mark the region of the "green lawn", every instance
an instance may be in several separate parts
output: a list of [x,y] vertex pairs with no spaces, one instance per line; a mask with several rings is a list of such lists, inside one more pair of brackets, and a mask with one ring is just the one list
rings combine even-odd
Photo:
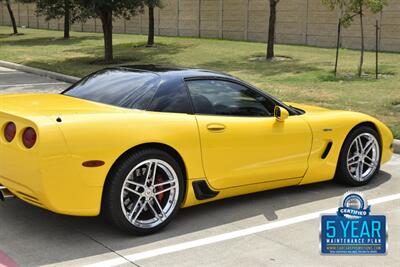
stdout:
[[[324,106],[330,108],[354,110],[370,114],[386,122],[392,129],[396,137],[400,139],[400,53],[382,53],[380,57],[382,76],[380,80],[374,80],[374,53],[366,53],[365,71],[366,75],[361,79],[355,77],[359,55],[358,51],[343,49],[341,53],[338,78],[334,78],[332,73],[335,50],[331,49],[286,45],[276,45],[276,55],[289,56],[292,60],[269,62],[254,59],[264,55],[265,45],[260,43],[205,39],[161,37],[156,38],[157,48],[144,48],[146,36],[138,35],[114,34],[114,49],[115,59],[121,63],[138,64],[146,63],[205,68],[226,72],[250,82],[284,100]],[[0,59],[77,76],[83,76],[105,66],[100,64],[103,53],[102,34],[72,32],[72,40],[62,40],[62,32],[27,29],[21,29],[22,35],[10,37],[10,27],[0,27]]]

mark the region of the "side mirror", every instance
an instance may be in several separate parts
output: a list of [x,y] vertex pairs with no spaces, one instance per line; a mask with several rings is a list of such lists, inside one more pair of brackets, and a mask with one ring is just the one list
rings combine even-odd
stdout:
[[282,122],[284,122],[289,116],[289,112],[284,108],[279,106],[275,106],[274,111],[274,115],[277,121]]

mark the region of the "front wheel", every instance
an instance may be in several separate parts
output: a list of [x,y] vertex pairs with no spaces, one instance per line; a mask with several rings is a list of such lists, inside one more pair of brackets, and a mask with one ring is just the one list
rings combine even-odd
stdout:
[[161,150],[155,149],[148,149],[131,154],[112,171],[105,189],[103,200],[103,210],[107,218],[118,227],[125,231],[140,235],[149,234],[158,230],[167,225],[176,214],[182,201],[184,192],[183,175],[181,168],[175,159],[167,153]]
[[345,141],[342,148],[338,164],[336,175],[336,179],[346,184],[353,186],[359,186],[367,184],[379,171],[380,167],[381,151],[380,139],[378,133],[372,128],[365,126],[361,126],[352,131],[348,136]]

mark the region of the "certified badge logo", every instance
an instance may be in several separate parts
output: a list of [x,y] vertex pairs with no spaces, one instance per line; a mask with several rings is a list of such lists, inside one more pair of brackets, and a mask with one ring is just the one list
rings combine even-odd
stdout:
[[386,217],[383,215],[370,215],[371,209],[362,193],[357,192],[349,192],[344,194],[336,215],[334,214],[321,216],[320,237],[321,254],[386,254],[387,246],[387,232]]
[[337,215],[339,216],[343,216],[350,219],[355,219],[360,218],[364,216],[368,216],[370,212],[370,206],[368,206],[367,201],[363,196],[361,193],[347,192],[349,193],[344,194],[344,195],[341,202],[342,203],[338,210]]

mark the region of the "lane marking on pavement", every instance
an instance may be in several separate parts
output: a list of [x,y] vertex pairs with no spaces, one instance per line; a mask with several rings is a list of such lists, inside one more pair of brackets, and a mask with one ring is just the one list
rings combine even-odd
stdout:
[[[303,215],[274,222],[260,225],[239,230],[195,240],[151,250],[146,251],[129,255],[124,255],[125,258],[133,262],[158,256],[181,251],[212,244],[224,241],[246,236],[270,230],[319,218],[321,214],[333,213],[337,212],[337,208],[333,208],[324,210]],[[124,258],[116,258],[115,259],[107,260],[84,266],[87,267],[107,267],[116,266],[128,263]],[[400,199],[400,193],[395,194],[373,199],[368,201],[368,204],[374,205],[392,201]]]
[[15,84],[1,85],[0,83],[0,88],[3,87],[13,87],[28,86],[32,86],[49,85],[64,85],[69,83],[61,82],[54,82],[52,83],[41,83],[25,84]]

